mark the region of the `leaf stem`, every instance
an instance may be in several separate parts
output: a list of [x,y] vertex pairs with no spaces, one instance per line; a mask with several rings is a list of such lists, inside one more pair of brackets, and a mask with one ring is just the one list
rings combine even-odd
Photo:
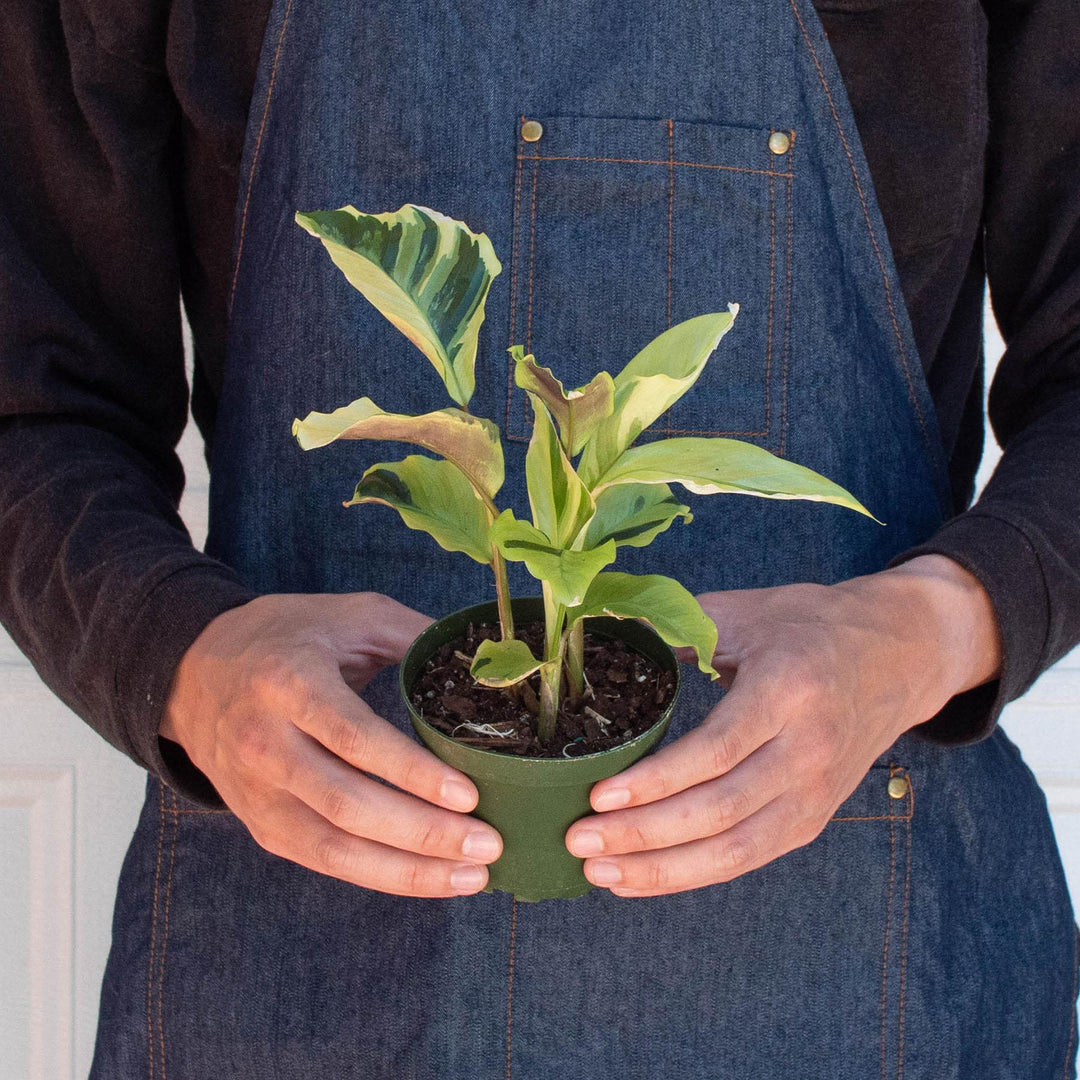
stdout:
[[566,635],[566,666],[570,697],[572,702],[576,703],[580,701],[584,693],[584,619],[577,619]]
[[563,629],[566,609],[555,601],[549,584],[545,580],[542,584],[545,615],[545,633],[544,654],[545,666],[541,669],[540,704],[537,727],[538,737],[543,746],[550,746],[554,740],[562,676],[562,670],[566,639]]
[[491,565],[494,575],[502,640],[509,640],[514,638],[514,622],[505,560],[495,544],[491,544],[492,560]]

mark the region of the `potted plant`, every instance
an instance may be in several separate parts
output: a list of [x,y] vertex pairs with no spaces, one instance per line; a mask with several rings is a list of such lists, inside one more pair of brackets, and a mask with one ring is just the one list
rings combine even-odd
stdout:
[[[751,444],[727,438],[671,438],[634,445],[639,436],[690,388],[737,316],[738,306],[678,322],[645,346],[616,376],[601,371],[585,386],[569,390],[519,344],[509,345],[515,381],[529,396],[534,421],[524,463],[532,521],[522,521],[495,502],[504,481],[504,458],[498,425],[470,413],[478,335],[488,292],[501,267],[488,236],[429,208],[407,204],[395,212],[365,215],[352,207],[296,215],[297,222],[321,242],[350,283],[422,351],[437,371],[455,405],[419,415],[388,414],[366,396],[329,413],[312,412],[293,423],[293,434],[305,451],[344,438],[411,442],[438,456],[414,455],[368,467],[345,506],[377,502],[396,509],[408,527],[428,532],[441,546],[492,567],[497,601],[446,615],[421,634],[400,666],[401,691],[418,735],[437,756],[474,779],[481,796],[475,813],[501,832],[505,851],[489,868],[489,886],[529,900],[582,895],[591,887],[563,840],[570,823],[588,813],[591,785],[624,769],[655,746],[666,731],[679,683],[673,646],[691,650],[701,670],[712,676],[717,629],[692,595],[673,578],[607,571],[621,545],[644,546],[690,512],[668,486],[674,482],[699,495],[725,492],[832,502],[872,516],[851,494],[822,476]],[[540,598],[511,599],[506,561],[520,561],[540,584]],[[603,698],[603,681],[616,679],[615,690]],[[595,652],[603,659],[590,673],[589,656]],[[631,701],[616,722],[611,712]]]

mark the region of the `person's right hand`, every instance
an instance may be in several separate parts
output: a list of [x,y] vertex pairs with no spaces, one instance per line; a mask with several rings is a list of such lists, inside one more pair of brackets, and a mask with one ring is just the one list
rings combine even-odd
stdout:
[[[491,826],[465,814],[476,806],[478,794],[473,782],[373,712],[357,694],[381,668],[400,661],[411,643],[432,620],[381,594],[264,595],[214,618],[185,652],[174,677],[158,734],[179,743],[262,848],[315,871],[381,892],[422,897],[445,897],[475,893],[487,883],[486,866],[502,853],[501,837]],[[365,773],[383,778],[401,791],[382,784]]]

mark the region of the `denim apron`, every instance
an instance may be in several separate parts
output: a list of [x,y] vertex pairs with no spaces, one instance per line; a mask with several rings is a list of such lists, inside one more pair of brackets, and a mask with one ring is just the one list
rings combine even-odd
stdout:
[[[340,507],[365,466],[396,455],[392,446],[353,442],[304,455],[290,436],[291,419],[369,395],[391,412],[423,412],[449,403],[429,364],[342,279],[318,244],[293,223],[293,212],[351,204],[370,212],[418,201],[487,232],[503,262],[482,326],[473,411],[498,421],[508,440],[508,475],[521,479],[528,417],[504,349],[520,341],[570,386],[619,367],[666,325],[738,301],[742,312],[695,388],[656,425],[655,433],[737,436],[818,470],[855,492],[888,527],[832,506],[723,496],[693,499],[694,524],[672,528],[647,549],[622,549],[619,569],[672,574],[694,591],[833,581],[881,569],[893,555],[930,535],[950,508],[943,451],[886,235],[842,81],[808,0],[424,1],[275,0],[250,115],[239,196],[228,365],[213,458],[209,550],[264,592],[379,591],[435,616],[494,595],[488,571],[404,527],[388,510]],[[416,1080],[735,1078],[742,1080],[1073,1076],[1076,931],[1042,792],[1001,731],[973,747],[943,749],[906,735],[880,759],[815,842],[730,883],[654,899],[619,899],[601,888],[578,900],[523,904],[502,893],[435,901],[383,895],[316,874],[261,850],[235,815],[197,806],[153,778],[120,883],[93,1078]],[[696,726],[719,692],[691,672],[669,740]],[[383,717],[410,730],[389,670],[364,695]],[[528,511],[522,485],[510,483],[499,501]],[[522,138],[524,119],[540,121],[540,139]],[[535,594],[535,582],[516,575],[515,593]]]

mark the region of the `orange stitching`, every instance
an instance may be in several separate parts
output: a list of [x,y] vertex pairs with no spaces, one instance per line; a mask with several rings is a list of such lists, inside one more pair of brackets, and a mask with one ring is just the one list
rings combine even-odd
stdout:
[[[171,888],[177,830],[178,832],[178,818],[174,817],[172,837],[169,850],[169,867],[165,890],[164,933],[159,964],[157,995],[157,1017],[158,1041],[161,1064],[161,1072],[162,1080],[166,1079],[166,1068],[162,1017],[163,985],[169,929],[169,916],[171,904]],[[176,797],[174,792],[170,792],[174,810],[176,810]]]
[[[897,1080],[902,1080],[904,1040],[904,1009],[906,981],[907,938],[908,934],[911,868],[911,826],[909,817],[906,829],[906,841],[905,848],[906,856],[904,898],[904,914],[901,938],[900,987],[899,1006]],[[909,793],[911,788],[909,779]]]
[[649,428],[647,434],[681,435],[696,436],[717,436],[732,437],[736,436],[755,437],[763,437],[769,433],[765,431],[750,432],[742,431],[720,431],[696,429]]
[[822,86],[828,100],[834,121],[847,157],[855,186],[862,206],[864,217],[882,276],[887,306],[891,317],[910,399],[915,411],[924,440],[931,441],[924,417],[915,393],[907,356],[893,303],[890,284],[877,238],[871,223],[867,203],[849,144],[839,118],[835,104],[817,54],[795,0],[788,0],[799,24],[804,40],[811,53]]
[[237,283],[241,257],[246,233],[246,224],[254,177],[258,161],[272,97],[278,64],[293,2],[288,0],[278,38],[262,117],[250,168],[241,219],[236,258],[228,302],[228,315],[231,316]]
[[[882,966],[882,984],[880,1034],[880,1077],[884,1080],[886,1056],[886,1020],[888,959],[891,931],[891,911],[895,881],[895,827],[890,817],[890,873],[886,901],[886,922]],[[894,766],[890,763],[890,778],[893,774]]]
[[[667,122],[669,151],[668,160],[669,170],[668,215],[667,284],[666,328],[670,328],[672,315],[673,212],[674,190],[674,159],[673,136],[673,121],[670,117]],[[665,414],[665,420],[664,429],[659,429],[667,433],[671,431],[672,406],[669,406]]]
[[910,815],[906,814],[904,815],[890,815],[855,817],[834,817],[829,819],[829,823],[840,822],[867,822],[888,821],[892,822],[899,821],[911,821]]
[[767,343],[765,377],[765,432],[771,429],[771,368],[773,345],[775,260],[776,238],[776,223],[774,181],[771,176],[768,181],[770,223],[769,284],[767,326]]
[[1074,928],[1074,972],[1072,1016],[1070,1022],[1070,1032],[1066,1050],[1065,1064],[1062,1073],[1062,1080],[1067,1080],[1068,1076],[1070,1063],[1073,1063],[1076,1037],[1077,1037],[1077,1018],[1076,1003],[1077,995],[1080,990],[1080,932]]
[[507,1013],[506,1058],[506,1079],[510,1080],[512,1059],[512,1031],[513,1013],[512,1008],[515,954],[517,907],[517,900],[514,896],[511,901],[511,917],[508,980]]
[[674,182],[673,124],[670,117],[667,122],[669,151],[668,241],[667,258],[667,299],[666,326],[670,329],[672,314],[672,269],[673,247],[673,216]]
[[165,812],[171,815],[182,814],[215,815],[219,816],[230,815],[233,811],[226,809],[182,809],[169,807]]
[[[517,296],[518,264],[518,241],[521,182],[523,167],[522,155],[519,151],[517,158],[513,222],[510,323],[509,333],[511,344],[515,344],[515,323]],[[506,406],[505,417],[505,428],[510,438],[511,404],[514,389],[514,361],[508,357]],[[520,123],[524,123],[525,118],[523,114],[520,118]],[[519,145],[525,141],[519,135]]]
[[[533,299],[536,204],[538,181],[538,161],[534,163],[532,182],[531,203],[530,233],[527,321],[526,330],[526,353],[531,353],[531,334]],[[528,425],[528,400],[527,395],[522,393],[522,402],[524,422]]]
[[[531,201],[528,308],[525,351],[531,351],[531,334],[538,161],[586,161],[614,163],[667,165],[669,169],[669,208],[667,326],[671,326],[673,289],[672,285],[674,166],[713,169],[768,176],[770,187],[770,299],[765,381],[765,429],[758,431],[699,429],[676,429],[671,426],[671,407],[667,413],[665,426],[651,428],[651,434],[670,436],[747,437],[767,437],[771,429],[771,382],[773,299],[773,278],[775,262],[775,209],[773,177],[786,178],[788,182],[788,215],[787,302],[785,314],[783,409],[786,418],[787,367],[790,332],[790,302],[792,267],[791,182],[794,171],[784,172],[674,160],[673,120],[668,118],[669,155],[666,160],[525,154],[519,150],[515,195],[514,232],[512,253],[510,337],[513,342],[516,317],[520,191],[523,160],[534,161]],[[508,387],[506,407],[506,436],[512,441],[526,441],[527,436],[510,434],[511,404],[513,393],[512,370],[508,370]],[[528,425],[528,400],[523,393],[523,420]],[[781,430],[781,455],[785,431]]]
[[152,1024],[153,1005],[152,996],[154,977],[154,959],[157,928],[159,885],[163,837],[165,823],[164,800],[164,788],[159,780],[159,793],[160,820],[156,866],[155,873],[151,932],[149,946],[149,962],[147,992],[148,1065],[150,1080],[154,1078],[154,1042]]
[[562,156],[548,155],[521,155],[525,160],[576,161],[590,161],[594,162],[674,166],[708,169],[780,177],[788,177],[789,173],[772,170],[756,169],[715,164],[663,159],[634,159],[569,155]]
[[[787,406],[787,389],[789,368],[793,261],[793,177],[794,163],[792,159],[792,175],[787,178],[787,248],[784,337],[782,367],[781,412],[778,452],[780,457],[784,456],[786,444]],[[789,155],[793,154],[795,137],[793,130],[790,135]]]

